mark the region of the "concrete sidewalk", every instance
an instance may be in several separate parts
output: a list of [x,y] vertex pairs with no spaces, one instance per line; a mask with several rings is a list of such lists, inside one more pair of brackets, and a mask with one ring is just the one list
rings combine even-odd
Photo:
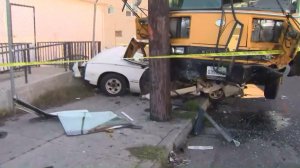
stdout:
[[[25,83],[24,74],[19,72],[16,73],[15,83],[16,93],[19,98],[27,102],[31,102],[35,99],[46,92],[62,87],[75,85],[79,83],[74,80],[71,72],[65,72],[64,68],[49,66],[45,66],[37,68],[32,68],[32,74],[28,76],[28,84]],[[11,95],[11,86],[9,78],[9,74],[1,74],[0,77],[0,116],[6,114],[1,114],[1,111],[9,111],[12,104]]]
[[0,125],[0,130],[8,132],[8,134],[4,139],[0,139],[0,168],[13,168],[24,167],[37,168],[52,167],[57,168],[90,167],[117,168],[122,167],[126,168],[143,167],[152,167],[154,162],[140,160],[130,155],[127,148],[132,147],[136,147],[145,145],[164,146],[170,151],[173,147],[174,143],[180,143],[191,129],[192,125],[190,120],[185,120],[175,119],[172,121],[164,123],[160,123],[149,120],[149,113],[145,111],[149,106],[149,102],[142,100],[138,97],[134,96],[117,97],[113,98],[100,95],[75,102],[61,107],[50,109],[49,112],[53,112],[65,110],[87,109],[92,112],[107,111],[112,111],[121,116],[120,112],[125,112],[135,120],[135,124],[143,126],[142,130],[124,129],[116,130],[113,134],[103,133],[98,133],[87,135],[71,137],[66,136],[59,121],[53,120],[41,120],[32,115],[28,114],[20,117],[18,121],[8,121],[1,127]]
[[[32,74],[28,74],[28,84],[25,83],[25,79],[24,72],[22,71],[15,71],[15,83],[17,88],[20,87],[33,83],[37,82],[49,77],[66,72],[64,68],[52,66],[42,66],[40,67],[32,67]],[[6,73],[0,74],[0,85],[1,89],[10,89],[10,77],[8,72]]]

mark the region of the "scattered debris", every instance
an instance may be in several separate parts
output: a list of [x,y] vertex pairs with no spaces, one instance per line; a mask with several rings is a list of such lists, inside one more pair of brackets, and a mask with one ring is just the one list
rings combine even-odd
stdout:
[[145,94],[147,95],[142,95],[141,98],[143,100],[150,100],[150,94]]
[[[115,129],[126,128],[138,129],[142,129],[142,127],[133,124],[119,117],[114,113],[109,111],[105,112],[90,112],[87,110],[81,110],[65,111],[52,113],[48,113],[19,99],[14,98],[15,103],[20,106],[22,106],[18,108],[29,113],[33,113],[40,117],[47,118],[58,118],[60,121],[64,129],[66,134],[69,136],[81,135],[99,132],[111,132]],[[122,114],[126,116],[131,122],[133,119],[125,113],[123,111]]]
[[81,100],[81,98],[76,98],[76,100]]
[[[190,93],[195,94],[193,95],[198,95],[199,97],[199,92],[197,92],[196,86],[193,86],[191,87],[178,89],[174,91],[171,91],[170,94],[172,97],[184,95]],[[144,94],[146,95],[142,95],[141,98],[143,100],[150,100],[150,94]]]
[[234,139],[219,126],[205,110],[204,113],[204,117],[206,117],[210,122],[220,133],[228,142],[233,142],[237,148],[238,147],[240,146],[240,142]]
[[271,111],[267,112],[267,114],[270,118],[272,123],[275,128],[276,131],[279,131],[283,129],[288,127],[290,124],[290,118],[286,118],[284,117],[279,113],[275,111]]
[[168,164],[172,166],[173,167],[175,167],[187,165],[192,161],[190,160],[185,160],[181,158],[178,157],[174,151],[170,151],[169,155],[168,156]]
[[174,90],[176,91],[171,91],[171,96],[175,96],[182,95],[186,94],[191,93],[197,94],[197,90],[196,86],[192,86],[192,87],[185,88]]
[[0,139],[4,139],[8,134],[7,132],[0,131]]
[[142,127],[134,125],[123,119],[119,117],[114,113],[110,111],[102,112],[89,112],[86,110],[78,110],[74,111],[68,111],[58,112],[57,114],[59,118],[60,122],[61,122],[65,131],[68,136],[82,135],[87,134],[101,132],[111,132],[115,129],[126,128],[139,129],[143,128]]
[[121,114],[122,114],[131,121],[132,121],[133,123],[134,119],[132,119],[129,115],[124,112],[121,112]]
[[236,147],[239,147],[241,143],[238,141],[234,139],[232,140]]
[[281,98],[281,100],[287,100],[289,98],[286,96],[282,95]]
[[15,98],[13,99],[16,104],[20,106],[21,107],[16,107],[21,110],[29,113],[33,113],[40,117],[49,118],[57,118],[57,115],[53,114],[50,114],[34,106],[19,99]]
[[214,149],[213,146],[188,146],[188,149],[193,150],[210,150]]

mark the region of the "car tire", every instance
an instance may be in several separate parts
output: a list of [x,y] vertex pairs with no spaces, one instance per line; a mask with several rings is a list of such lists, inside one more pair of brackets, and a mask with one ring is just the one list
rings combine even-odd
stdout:
[[277,79],[268,80],[266,81],[264,91],[264,95],[266,99],[276,99],[278,92],[281,81],[281,78],[275,78]]
[[100,87],[101,91],[103,91],[106,95],[111,96],[120,96],[125,94],[127,90],[128,86],[127,85],[126,78],[118,74],[110,73],[112,74],[108,74],[103,77],[100,82]]

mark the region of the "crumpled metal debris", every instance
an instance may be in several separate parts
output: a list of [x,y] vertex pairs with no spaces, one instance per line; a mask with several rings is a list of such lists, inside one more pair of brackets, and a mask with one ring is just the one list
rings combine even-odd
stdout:
[[168,161],[169,165],[173,167],[177,167],[185,165],[187,165],[192,161],[188,160],[185,160],[181,158],[178,157],[174,151],[170,151],[169,155],[168,156]]

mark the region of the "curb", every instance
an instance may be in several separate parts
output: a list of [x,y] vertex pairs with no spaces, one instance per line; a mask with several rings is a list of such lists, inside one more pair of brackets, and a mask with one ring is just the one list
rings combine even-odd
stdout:
[[[186,143],[188,135],[189,135],[193,128],[193,121],[195,121],[191,119],[189,120],[181,120],[181,122],[184,122],[182,127],[179,127],[171,131],[157,146],[165,147],[167,150],[169,152],[175,149],[177,149],[184,146]],[[200,97],[199,99],[198,97],[199,103],[201,108],[206,111],[207,109],[210,105],[210,103],[208,99]],[[138,166],[145,166],[145,167],[154,168],[160,168],[161,166],[159,162],[155,162],[150,165],[148,161],[147,167],[143,163]],[[211,131],[210,129],[209,133]]]

